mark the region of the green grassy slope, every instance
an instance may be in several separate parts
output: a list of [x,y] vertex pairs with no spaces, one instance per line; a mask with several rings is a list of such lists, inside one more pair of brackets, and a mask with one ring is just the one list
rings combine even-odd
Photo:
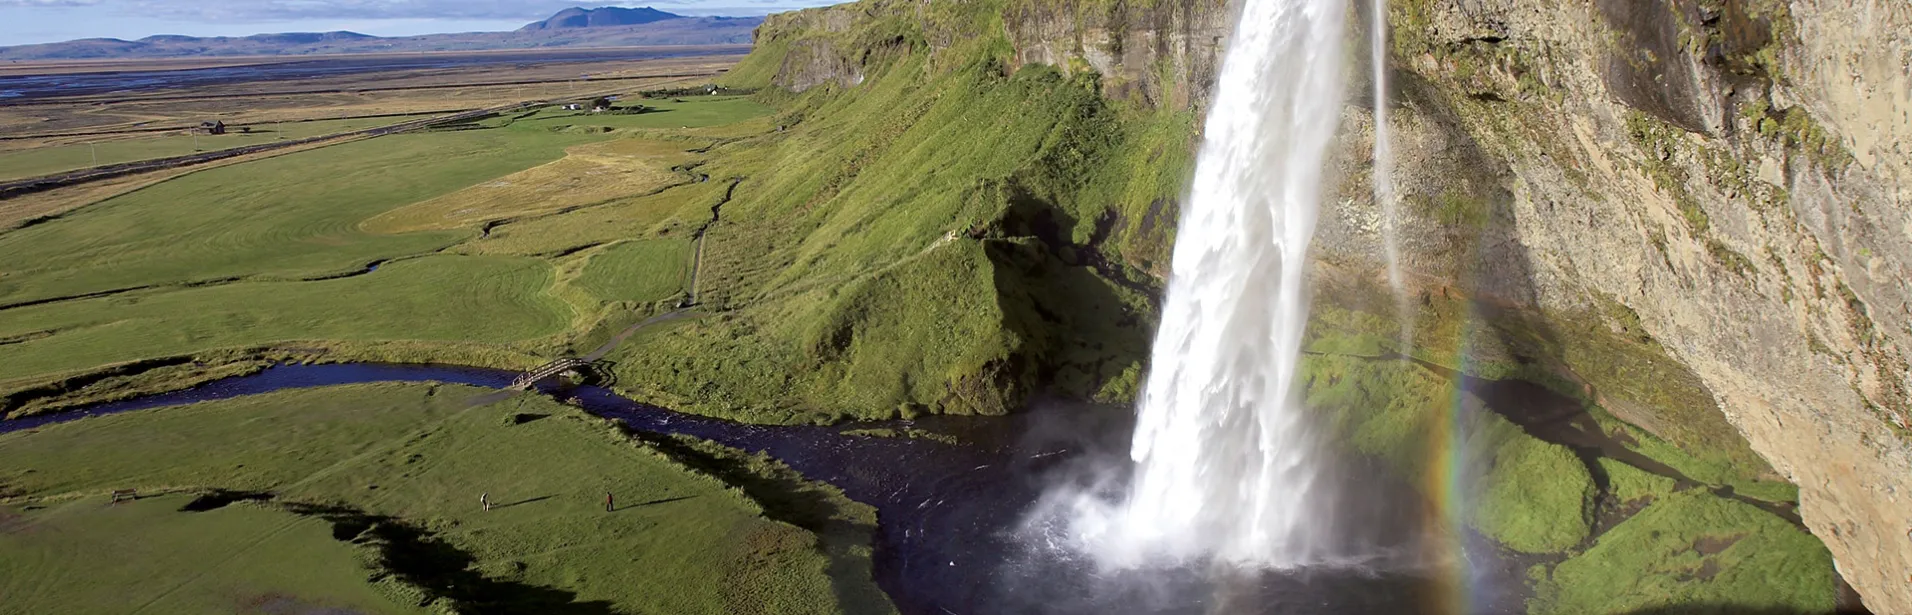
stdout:
[[[765,87],[788,37],[816,37],[863,53],[865,79],[855,87],[822,86],[797,94],[771,87],[759,96],[776,104],[784,130],[716,147],[700,173],[740,182],[708,236],[699,300],[718,314],[636,345],[618,356],[622,383],[638,395],[688,410],[760,420],[808,421],[932,412],[999,413],[1015,408],[1024,395],[1044,388],[1079,397],[1133,388],[1111,385],[1131,374],[1141,356],[1150,310],[1146,297],[1123,285],[1149,279],[1136,268],[1154,264],[1165,244],[1163,233],[1140,233],[1129,220],[1182,190],[1194,124],[1185,112],[1134,107],[1105,100],[1092,73],[1067,74],[1037,64],[1010,71],[996,3],[926,5],[921,22],[902,11],[875,10],[843,32],[803,31],[769,35],[729,79],[739,87]],[[933,53],[924,37],[935,28],[964,33]]]
[[687,264],[692,246],[687,240],[650,239],[618,243],[591,257],[575,284],[602,301],[658,301],[680,294],[685,290],[687,279]]
[[[10,607],[22,595],[49,606],[89,599],[133,606],[157,599],[177,613],[254,594],[398,613],[432,600],[476,613],[513,605],[517,612],[830,613],[839,607],[817,535],[764,517],[758,504],[711,476],[692,473],[652,448],[632,442],[603,422],[535,395],[475,409],[465,405],[480,389],[426,385],[362,385],[293,391],[96,418],[0,437],[0,483],[7,486],[0,512],[0,570],[19,562],[46,573],[113,559],[112,570],[144,580],[99,593],[95,573],[48,578],[43,572],[5,576]],[[175,512],[187,497],[154,498],[126,507],[108,507],[105,494],[121,487],[143,491],[220,489],[271,493],[273,499],[202,512]],[[835,567],[841,587],[869,586],[866,559]],[[322,519],[349,538],[364,531],[354,542],[333,542]],[[293,557],[312,572],[288,580]],[[603,510],[606,490],[618,499],[615,513]],[[480,509],[479,494],[488,493],[495,509]]]

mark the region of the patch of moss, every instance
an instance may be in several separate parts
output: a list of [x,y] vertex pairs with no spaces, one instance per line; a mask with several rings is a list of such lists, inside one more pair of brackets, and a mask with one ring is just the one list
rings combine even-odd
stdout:
[[[1508,434],[1506,442],[1496,450],[1492,471],[1487,474],[1484,487],[1474,505],[1474,526],[1509,548],[1526,553],[1550,553],[1564,551],[1580,543],[1590,532],[1591,508],[1598,491],[1586,467],[1569,449],[1519,434]],[[1493,428],[1507,429],[1497,424]]]
[[[1770,481],[1772,470],[1725,417],[1697,375],[1669,355],[1646,331],[1634,310],[1611,298],[1594,294],[1591,307],[1582,311],[1541,312],[1510,310],[1477,310],[1461,298],[1429,294],[1416,307],[1413,352],[1419,358],[1485,378],[1526,380],[1583,403],[1612,430],[1622,430],[1641,444],[1633,448],[1708,484],[1732,486],[1743,493],[1761,493],[1760,497],[1782,502],[1795,487]],[[1379,356],[1399,347],[1400,325],[1390,314],[1394,300],[1383,290],[1340,283],[1319,284],[1305,348],[1312,352]],[[1656,430],[1656,436],[1607,414],[1596,403],[1611,403]],[[1376,397],[1364,402],[1380,409],[1408,401]],[[1433,349],[1466,348],[1460,357]],[[1408,424],[1401,429],[1433,429],[1438,426]],[[1382,390],[1413,389],[1383,382]],[[1391,410],[1392,416],[1408,416],[1405,411]]]
[[1807,613],[1833,612],[1838,594],[1830,555],[1816,538],[1783,520],[1747,505],[1696,490],[1667,495],[1600,537],[1593,547],[1564,561],[1546,575],[1536,575],[1535,595],[1528,603],[1530,613],[1589,615],[1638,612],[1676,605],[1718,605],[1733,612],[1767,610]]
[[1856,159],[1838,137],[1823,126],[1804,108],[1798,105],[1776,110],[1764,98],[1741,107],[1740,113],[1761,137],[1777,142],[1802,155],[1819,166],[1836,172],[1846,170]]
[[1394,472],[1420,486],[1431,483],[1415,479],[1439,456],[1458,455],[1465,465],[1455,470],[1470,478],[1463,496],[1472,511],[1466,522],[1503,545],[1526,553],[1562,552],[1584,540],[1590,530],[1590,508],[1597,490],[1585,466],[1568,449],[1532,438],[1515,425],[1486,409],[1476,397],[1455,390],[1453,383],[1412,362],[1314,354],[1303,361],[1302,374],[1308,407],[1328,418],[1332,433],[1357,452],[1384,460]]
[[1485,224],[1491,214],[1488,203],[1482,199],[1471,198],[1453,186],[1448,186],[1427,206],[1431,211],[1432,217],[1445,225],[1466,228],[1478,228]]
[[1606,458],[1597,461],[1608,478],[1608,491],[1616,504],[1627,505],[1662,498],[1673,492],[1677,482],[1674,479],[1652,474],[1629,465]]
[[1687,173],[1674,159],[1682,146],[1684,131],[1638,110],[1630,110],[1625,118],[1627,133],[1641,153],[1640,170],[1655,183],[1656,188],[1672,197],[1690,232],[1696,237],[1704,236],[1710,225],[1710,217],[1686,188]]
[[1728,247],[1718,239],[1709,237],[1706,242],[1708,253],[1718,262],[1742,278],[1757,272],[1757,268],[1750,259]]

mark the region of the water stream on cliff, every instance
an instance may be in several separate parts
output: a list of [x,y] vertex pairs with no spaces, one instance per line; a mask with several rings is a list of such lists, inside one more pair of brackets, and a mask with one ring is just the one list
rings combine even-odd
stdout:
[[1373,161],[1372,183],[1374,200],[1383,212],[1382,227],[1389,284],[1398,297],[1403,294],[1403,283],[1399,259],[1398,236],[1398,214],[1393,192],[1393,162],[1389,128],[1386,39],[1387,33],[1386,18],[1387,0],[1372,0],[1370,30],[1370,64],[1372,73]]
[[1134,467],[1126,497],[1088,494],[1073,498],[1071,530],[1080,546],[1105,567],[1119,569],[1212,560],[1260,568],[1288,568],[1322,563],[1345,556],[1321,539],[1333,519],[1334,489],[1320,485],[1323,451],[1294,398],[1295,374],[1308,307],[1307,258],[1321,196],[1325,158],[1340,117],[1346,4],[1338,0],[1284,0],[1246,3],[1224,59],[1173,256],[1173,270],[1131,446]]
[[1387,0],[1371,0],[1369,28],[1373,135],[1372,168],[1373,199],[1382,212],[1381,228],[1389,284],[1397,303],[1397,312],[1401,322],[1401,351],[1406,352],[1413,340],[1413,314],[1406,290],[1400,254],[1398,199],[1395,192],[1387,71]]

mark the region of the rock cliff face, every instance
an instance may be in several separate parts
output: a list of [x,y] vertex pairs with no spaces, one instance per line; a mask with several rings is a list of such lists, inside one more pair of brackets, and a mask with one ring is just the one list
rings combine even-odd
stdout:
[[[1460,340],[1474,363],[1564,380],[1606,411],[1685,448],[1706,451],[1740,471],[1781,475],[1800,487],[1801,515],[1876,613],[1912,612],[1912,298],[1912,5],[1878,0],[1603,0],[1562,3],[1528,0],[1392,0],[1389,68],[1406,291],[1423,331],[1441,326],[1444,301],[1491,320],[1492,339]],[[936,51],[978,34],[1002,35],[1010,65],[1049,64],[1071,73],[1094,71],[1107,98],[1148,108],[1197,110],[1205,103],[1234,15],[1228,5],[1210,0],[1146,2],[871,2],[772,16],[757,34],[778,65],[743,66],[790,90],[857,86],[889,50],[920,44]],[[1381,244],[1385,209],[1373,199],[1371,96],[1355,95],[1344,121],[1339,193],[1323,214],[1317,249],[1324,285],[1386,291]],[[1173,203],[1158,203],[1145,222],[1133,211],[1120,223],[1136,225],[1172,220]],[[983,8],[981,20],[952,21],[935,6]],[[1161,268],[1125,248],[1118,254],[1152,272]],[[881,24],[921,22],[920,30]]]
[[[1640,341],[1690,370],[1641,387],[1597,355],[1559,357],[1609,410],[1676,442],[1679,389],[1702,392],[1772,467],[1799,486],[1805,523],[1830,547],[1843,573],[1877,612],[1912,612],[1912,374],[1906,362],[1912,343],[1912,203],[1906,139],[1912,131],[1912,7],[1896,3],[1688,1],[1561,3],[1432,0],[1393,3],[1393,68],[1404,250],[1417,289],[1449,287],[1536,316],[1565,332],[1588,319]],[[1378,210],[1363,182],[1351,182],[1322,230],[1323,262],[1370,272],[1380,267]],[[1372,127],[1364,110],[1351,110],[1344,173],[1364,181]]]
[[773,15],[757,32],[757,44],[789,45],[773,83],[798,92],[826,82],[850,86],[863,80],[863,69],[889,45],[902,42],[900,33],[896,39],[853,35],[869,32],[871,23],[906,17],[926,21],[925,44],[946,49],[960,39],[975,37],[977,25],[997,29],[1011,44],[1012,69],[1029,64],[1053,65],[1067,73],[1092,71],[1100,75],[1105,94],[1114,99],[1131,100],[1158,107],[1197,108],[1208,98],[1221,57],[1219,52],[1232,30],[1232,11],[1220,0],[1173,0],[1132,7],[1125,3],[1047,1],[961,2],[949,4],[1000,5],[990,24],[938,23],[930,15],[927,3],[869,1]]

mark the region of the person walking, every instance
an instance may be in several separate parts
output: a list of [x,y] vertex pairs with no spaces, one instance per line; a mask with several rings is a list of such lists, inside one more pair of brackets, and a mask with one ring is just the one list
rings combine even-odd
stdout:
[[488,492],[481,493],[480,501],[482,509],[488,511],[492,509],[492,506],[488,498]]
[[605,508],[606,512],[614,512],[613,496],[611,492],[607,491],[605,495]]

